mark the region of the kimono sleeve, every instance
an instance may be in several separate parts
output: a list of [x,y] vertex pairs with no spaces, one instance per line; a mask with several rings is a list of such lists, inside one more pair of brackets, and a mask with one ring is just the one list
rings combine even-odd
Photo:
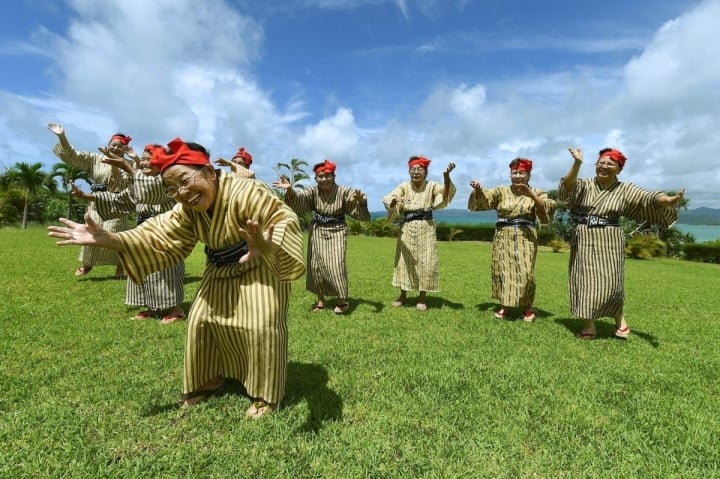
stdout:
[[183,206],[178,204],[172,210],[149,219],[137,227],[117,234],[123,244],[123,250],[119,255],[124,267],[130,278],[139,283],[149,274],[172,266],[183,260],[192,253],[194,247],[198,240],[198,236],[190,213],[184,211]]
[[59,142],[53,149],[53,153],[64,162],[74,168],[88,173],[93,178],[95,174],[95,165],[102,160],[103,156],[102,154],[76,150],[72,147],[68,148],[64,148]]

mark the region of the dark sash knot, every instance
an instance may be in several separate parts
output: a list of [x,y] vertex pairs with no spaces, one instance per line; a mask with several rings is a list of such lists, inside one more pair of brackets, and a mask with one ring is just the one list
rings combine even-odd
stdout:
[[323,226],[323,225],[344,224],[345,222],[345,215],[324,215],[317,213],[315,213],[312,221],[317,224]]
[[496,224],[496,228],[513,227],[534,227],[536,226],[535,222],[524,218],[498,218]]
[[218,267],[226,265],[236,264],[244,254],[245,255],[249,251],[247,243],[243,240],[236,244],[223,248],[217,249],[213,249],[206,245],[204,249],[208,262],[213,264]]
[[425,209],[427,210],[408,211],[404,212],[403,222],[423,220],[433,220],[433,214],[432,209]]
[[582,224],[586,224],[589,228],[598,227],[616,226],[620,226],[620,220],[618,217],[612,218],[605,218],[600,216],[587,214],[574,214],[570,216],[572,220],[576,225]]
[[94,183],[90,185],[90,190],[93,192],[105,192],[109,189],[107,184],[99,183]]

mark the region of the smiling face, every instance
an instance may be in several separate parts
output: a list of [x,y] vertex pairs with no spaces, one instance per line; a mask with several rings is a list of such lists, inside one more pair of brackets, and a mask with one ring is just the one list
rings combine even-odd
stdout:
[[117,139],[112,139],[109,143],[107,148],[110,153],[116,156],[123,156],[127,150],[128,147],[119,140]]
[[150,161],[152,157],[152,153],[146,150],[143,153],[140,159],[139,165],[138,165],[142,173],[149,176],[156,176],[160,173],[158,168],[155,167],[150,164]]
[[417,165],[409,168],[409,173],[411,181],[415,184],[421,184],[425,179],[427,175],[427,169]]
[[599,158],[595,166],[596,168],[596,178],[601,184],[608,185],[614,183],[621,169],[618,162],[607,156],[604,156]]
[[511,184],[528,184],[530,177],[530,173],[527,171],[519,169],[512,169],[510,173]]
[[323,191],[329,191],[333,186],[335,182],[335,175],[331,173],[327,173],[323,171],[316,173],[315,179],[317,183],[319,189]]
[[217,176],[211,165],[207,165],[199,168],[190,166],[180,165],[172,165],[163,172],[162,177],[168,193],[178,202],[196,211],[207,211],[212,209],[217,195]]

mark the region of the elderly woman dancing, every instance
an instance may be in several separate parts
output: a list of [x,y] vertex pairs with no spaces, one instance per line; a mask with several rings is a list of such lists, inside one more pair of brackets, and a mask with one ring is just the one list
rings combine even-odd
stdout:
[[475,211],[496,210],[498,215],[492,250],[492,297],[500,300],[500,309],[493,314],[501,320],[508,317],[508,307],[521,307],[523,311],[522,319],[527,322],[532,322],[535,318],[534,304],[536,285],[534,272],[538,241],[536,227],[537,222],[548,224],[556,203],[549,199],[544,191],[529,186],[533,161],[525,158],[516,158],[509,164],[511,185],[498,187],[485,190],[479,182],[473,180],[469,183],[473,189],[468,201],[468,210]]
[[[88,174],[92,180],[91,188],[93,192],[107,191],[112,192],[119,192],[130,184],[131,178],[120,169],[104,162],[110,155],[122,157],[128,149],[131,138],[121,133],[117,133],[111,136],[106,148],[101,148],[99,152],[80,151],[73,148],[68,139],[63,126],[55,123],[50,123],[47,128],[58,137],[58,142],[53,151],[57,157],[70,166]],[[86,276],[94,266],[105,265],[116,265],[115,279],[124,279],[123,269],[116,252],[107,249],[88,246],[83,246],[80,251],[79,260],[81,264],[75,271],[75,276]],[[94,222],[102,226],[106,231],[117,232],[128,229],[128,215],[122,215],[114,219],[104,222],[97,212],[94,203],[88,203],[86,210]]]
[[113,234],[100,228],[86,215],[86,225],[62,219],[63,227],[51,226],[49,235],[60,239],[59,245],[74,244],[100,246],[117,250],[129,274],[137,283],[150,273],[170,266],[189,256],[198,241],[205,242],[206,268],[189,313],[185,352],[182,405],[190,406],[222,390],[225,378],[236,378],[243,383],[252,402],[247,417],[257,418],[275,410],[284,396],[287,365],[287,316],[291,282],[305,273],[302,236],[296,214],[280,200],[268,186],[259,181],[237,178],[212,168],[207,151],[202,146],[176,138],[168,144],[167,151],[154,157],[151,161],[160,171],[168,192],[178,203],[171,211],[149,219],[133,230]]
[[630,329],[624,315],[624,279],[625,235],[620,223],[621,216],[637,221],[647,221],[664,228],[670,227],[677,218],[677,205],[682,201],[684,190],[675,195],[668,195],[660,191],[651,192],[633,184],[620,182],[618,176],[628,159],[619,150],[608,148],[600,150],[595,166],[595,178],[576,179],[583,161],[583,154],[581,148],[568,148],[574,161],[569,171],[560,181],[558,199],[569,204],[571,219],[574,226],[571,232],[569,274],[570,305],[572,314],[583,319],[583,329],[575,335],[582,339],[594,339],[596,335],[595,320],[604,317],[615,318],[615,336],[622,339],[628,338]]
[[326,308],[326,296],[337,296],[337,301],[333,311],[337,314],[345,314],[350,306],[348,300],[348,279],[346,261],[347,235],[346,214],[360,221],[370,221],[370,214],[367,207],[367,198],[360,190],[336,184],[335,179],[336,164],[326,159],[313,167],[317,186],[295,191],[286,177],[272,183],[274,187],[285,190],[285,202],[297,213],[313,211],[314,215],[309,230],[307,261],[306,289],[317,295],[317,301],[312,307],[312,312],[318,312]]
[[450,173],[455,167],[455,163],[449,163],[443,174],[443,185],[427,180],[428,167],[431,161],[423,156],[412,156],[408,162],[410,181],[401,183],[391,193],[384,197],[383,202],[391,220],[400,218],[400,233],[397,240],[394,271],[392,281],[393,286],[400,287],[400,295],[392,304],[397,307],[403,306],[407,300],[407,292],[411,290],[419,290],[419,296],[416,306],[417,311],[426,311],[426,291],[435,292],[439,291],[439,268],[437,250],[436,224],[433,219],[432,211],[447,207],[454,197],[456,189],[450,178]]

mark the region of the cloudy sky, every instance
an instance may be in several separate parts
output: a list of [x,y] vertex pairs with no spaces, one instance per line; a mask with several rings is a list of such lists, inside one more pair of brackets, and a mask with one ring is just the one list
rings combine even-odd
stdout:
[[166,143],[175,136],[205,144],[214,157],[231,155],[241,145],[251,152],[259,180],[273,181],[275,164],[299,157],[311,165],[328,158],[338,163],[338,182],[363,189],[369,196],[371,210],[381,210],[381,198],[407,177],[407,158],[414,154],[431,158],[430,179],[439,180],[449,161],[458,164],[453,176],[459,192],[451,207],[465,208],[471,178],[490,186],[508,183],[508,161],[519,155],[534,160],[533,185],[552,190],[572,162],[566,147],[581,146],[587,153],[581,176],[591,176],[598,149],[609,145],[624,150],[629,160],[620,178],[650,189],[675,190],[684,187],[693,207],[720,207],[717,186],[720,182],[720,57],[715,46],[720,26],[720,0],[274,0],[6,0],[0,4],[0,62],[0,168],[20,162],[42,161],[48,168],[58,160],[51,153],[56,138],[45,127],[50,122],[62,123],[76,149],[96,150],[117,130],[131,135],[137,149],[150,142]]

